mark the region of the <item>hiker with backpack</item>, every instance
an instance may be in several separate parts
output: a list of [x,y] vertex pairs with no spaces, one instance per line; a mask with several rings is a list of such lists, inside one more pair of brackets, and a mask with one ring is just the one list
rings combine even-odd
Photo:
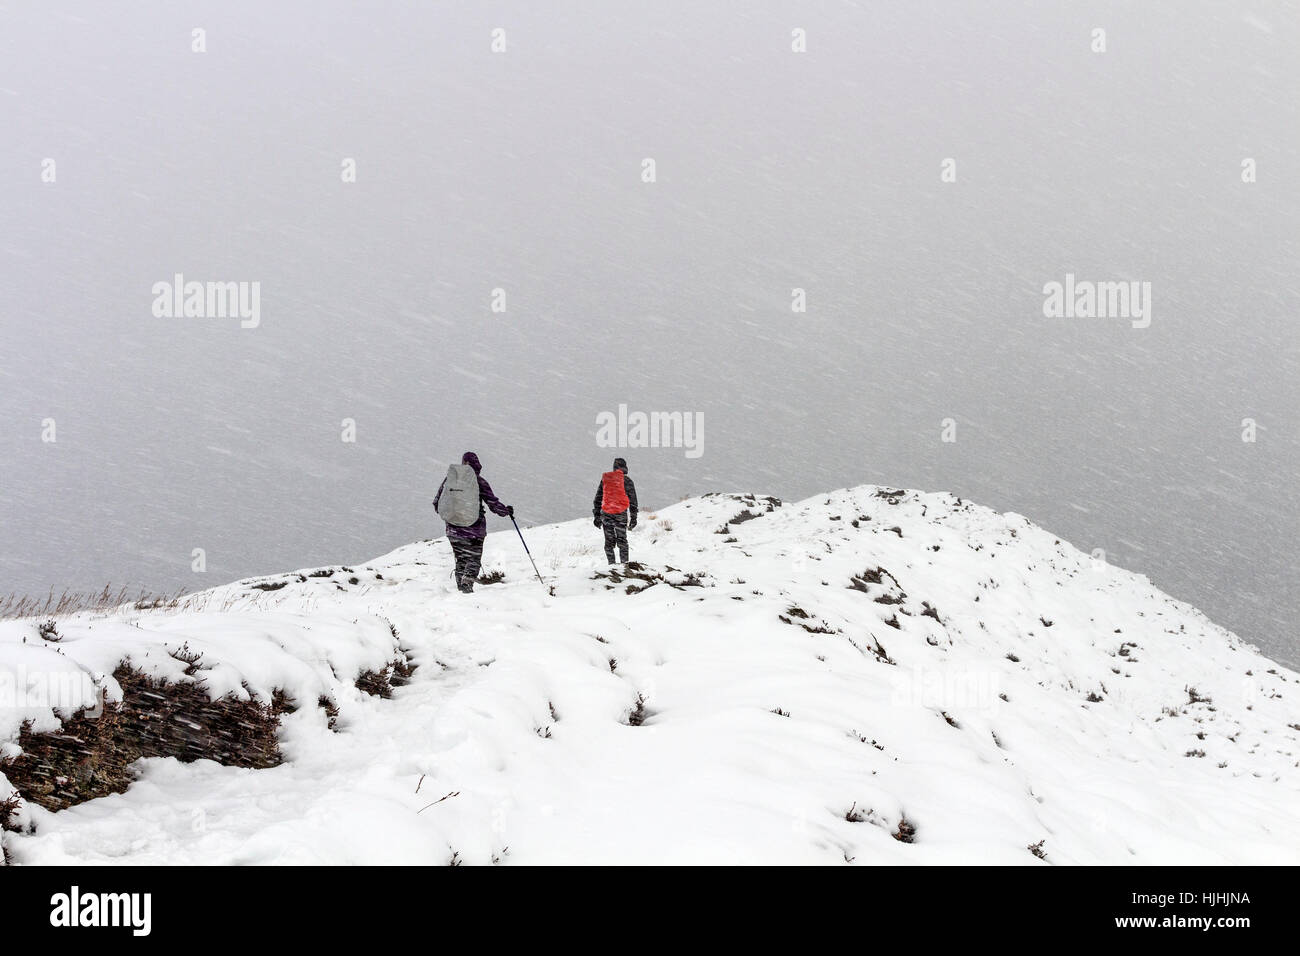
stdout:
[[481,475],[482,464],[474,452],[465,452],[459,465],[451,464],[433,503],[439,515],[446,524],[446,533],[455,561],[454,576],[459,592],[472,593],[480,569],[486,531],[485,505],[500,517],[513,517],[514,507],[505,505],[496,497],[489,484]]
[[624,458],[615,458],[612,471],[603,474],[593,502],[594,527],[603,528],[605,553],[610,564],[615,564],[615,548],[621,555],[621,563],[627,563],[629,559],[627,530],[636,527],[638,507],[635,485],[627,474],[628,467]]

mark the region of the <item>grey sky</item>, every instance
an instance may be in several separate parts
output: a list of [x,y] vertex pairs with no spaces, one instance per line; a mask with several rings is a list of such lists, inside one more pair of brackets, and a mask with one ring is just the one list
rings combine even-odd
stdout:
[[[534,523],[583,515],[610,452],[596,446],[596,414],[619,407],[704,414],[705,454],[692,461],[679,448],[625,451],[647,507],[710,490],[751,490],[793,498],[868,481],[947,491],[1027,516],[1088,551],[1095,547],[1290,663],[1296,664],[1297,433],[1300,18],[1295,4],[1240,3],[132,3],[0,3],[0,441],[7,454],[0,490],[0,591],[133,584],[202,587],[241,575],[364,558],[441,530],[429,502],[447,462],[472,447],[501,497]],[[150,288],[180,271],[189,279],[261,282],[261,327],[242,331],[236,319],[155,319]],[[1152,282],[1154,321],[1044,318],[1042,286],[1066,276]],[[791,313],[791,288],[807,289],[808,313]],[[207,575],[189,571],[194,547],[208,552]],[[790,52],[793,28],[807,30],[808,53]],[[507,53],[490,52],[492,28],[506,29]],[[340,441],[341,419],[357,420],[357,443]],[[1241,182],[1243,158],[1258,161],[1258,183]],[[487,308],[495,287],[508,293],[505,315]],[[357,183],[340,182],[343,158],[356,158]],[[191,53],[192,28],[206,29],[207,53]],[[1242,419],[1259,422],[1258,442],[1241,442]],[[944,158],[957,160],[957,183],[939,181]],[[958,441],[940,442],[942,419],[956,419]],[[657,183],[640,182],[643,158],[656,160]],[[56,419],[58,442],[41,442],[43,419]],[[1093,28],[1106,29],[1107,52],[1091,52]],[[41,182],[43,159],[57,161],[57,182]]]

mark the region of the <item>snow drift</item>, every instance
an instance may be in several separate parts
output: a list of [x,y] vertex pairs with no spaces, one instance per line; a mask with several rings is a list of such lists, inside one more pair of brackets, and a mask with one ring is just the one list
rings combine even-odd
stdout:
[[[185,753],[136,760],[128,789],[54,811],[0,776],[0,804],[11,798],[5,852],[13,863],[1141,863],[1293,863],[1300,854],[1300,715],[1291,699],[1300,678],[1140,577],[1097,561],[1015,514],[998,514],[951,496],[864,486],[789,504],[755,495],[710,495],[647,514],[631,537],[635,566],[608,570],[589,519],[531,529],[528,540],[550,587],[539,586],[512,530],[488,537],[484,568],[505,578],[468,596],[455,593],[446,541],[420,541],[369,563],[245,581],[192,595],[179,608],[70,616],[43,638],[33,620],[0,623],[0,759],[20,766],[20,739],[65,732],[77,708],[110,709],[124,698],[122,661],[142,680],[200,687],[211,700],[259,702],[279,719],[279,762],[233,767]],[[410,681],[389,689],[396,670]]]

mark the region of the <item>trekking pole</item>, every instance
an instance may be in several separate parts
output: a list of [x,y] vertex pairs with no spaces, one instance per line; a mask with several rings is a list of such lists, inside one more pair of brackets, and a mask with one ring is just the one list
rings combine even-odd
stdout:
[[540,583],[545,584],[532,557],[525,540],[512,513],[510,517],[518,534],[532,565]]

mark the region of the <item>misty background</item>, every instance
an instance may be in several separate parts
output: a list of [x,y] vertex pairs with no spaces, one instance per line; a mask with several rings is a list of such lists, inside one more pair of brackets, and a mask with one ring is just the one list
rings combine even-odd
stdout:
[[[0,3],[0,592],[128,585],[193,590],[252,574],[363,560],[443,529],[430,504],[448,462],[475,449],[495,490],[528,524],[582,517],[615,451],[596,446],[596,415],[628,408],[704,414],[703,456],[669,448],[624,450],[646,510],[711,490],[759,491],[791,499],[866,482],[944,491],[1026,516],[1086,551],[1096,548],[1293,666],[1297,665],[1297,434],[1300,19],[1295,3],[947,3],[329,3]],[[1044,318],[1043,285],[1066,277],[1151,282],[1153,320]],[[152,286],[181,272],[190,280],[261,282],[261,320],[154,318]],[[791,312],[791,289],[806,289],[808,312]],[[807,30],[807,53],[791,52],[793,29]],[[1244,158],[1258,163],[1258,183],[1241,182]],[[191,572],[192,549],[206,550],[207,573]],[[507,312],[490,311],[492,289],[506,290]],[[955,159],[957,182],[940,182],[941,162]],[[341,182],[343,159],[356,159],[357,182]],[[642,159],[655,159],[657,182],[641,182]],[[343,418],[356,419],[356,443],[341,441]],[[940,441],[943,419],[956,420],[956,443]],[[492,29],[505,29],[506,53],[492,53]],[[1258,441],[1242,442],[1244,418],[1258,422]],[[191,52],[193,29],[206,30],[206,53]],[[1094,27],[1106,30],[1106,53],[1092,52]],[[57,442],[41,441],[44,419],[56,420]],[[57,181],[41,181],[44,159],[56,160]]]

